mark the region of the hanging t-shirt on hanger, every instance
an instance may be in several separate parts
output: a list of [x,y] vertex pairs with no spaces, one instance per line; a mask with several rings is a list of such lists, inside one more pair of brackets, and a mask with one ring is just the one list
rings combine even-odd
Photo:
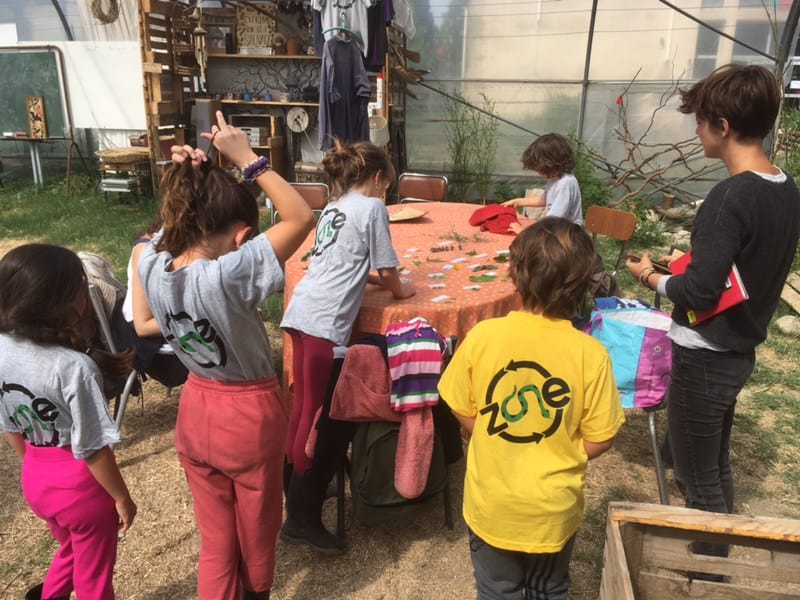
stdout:
[[[368,29],[367,8],[373,5],[373,0],[312,0],[312,8],[320,12],[322,28],[323,32],[334,27],[346,27],[360,36],[361,40],[361,52],[365,57],[367,52],[366,42],[368,35]],[[336,29],[323,34],[325,39],[329,40],[338,34]]]

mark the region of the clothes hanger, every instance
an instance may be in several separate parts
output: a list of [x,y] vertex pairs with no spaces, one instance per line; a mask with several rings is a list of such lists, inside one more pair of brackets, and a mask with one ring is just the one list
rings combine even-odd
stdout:
[[334,26],[326,29],[322,31],[322,35],[333,31],[337,31],[348,34],[353,39],[363,48],[363,42],[362,38],[360,34],[346,27],[342,26]]

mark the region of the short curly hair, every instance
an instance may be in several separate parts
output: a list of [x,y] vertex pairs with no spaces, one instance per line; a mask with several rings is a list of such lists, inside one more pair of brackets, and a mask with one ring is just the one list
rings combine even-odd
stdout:
[[575,154],[569,142],[564,136],[554,133],[549,133],[539,137],[524,151],[522,159],[523,167],[527,169],[536,171],[547,177],[559,177],[574,170],[576,163]]
[[589,289],[590,281],[596,265],[596,256],[592,240],[581,226],[560,217],[546,217],[521,231],[511,244],[509,259],[511,277],[527,311],[540,312],[550,318],[572,318]]

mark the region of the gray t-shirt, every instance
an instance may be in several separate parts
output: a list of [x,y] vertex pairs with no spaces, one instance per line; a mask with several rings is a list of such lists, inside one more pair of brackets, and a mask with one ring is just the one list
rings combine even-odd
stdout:
[[564,218],[578,225],[583,225],[582,205],[580,189],[578,182],[574,175],[568,173],[557,179],[548,180],[545,187],[544,194],[546,208],[545,212],[546,216],[555,216]]
[[392,245],[386,207],[380,199],[367,197],[357,191],[352,191],[328,205],[318,221],[315,241],[307,274],[297,286],[281,323],[281,328],[291,328],[342,345],[347,343],[361,303],[369,271],[399,266],[399,261]]
[[103,393],[102,376],[98,367],[89,356],[62,346],[47,346],[36,344],[26,339],[7,334],[0,334],[0,429],[21,434],[31,445],[47,447],[70,447],[75,459],[87,459],[99,450],[120,441],[119,431],[110,413]]
[[268,296],[282,289],[284,281],[283,270],[266,235],[260,234],[240,247],[214,260],[199,260],[182,269],[170,270],[173,256],[166,252],[155,253],[155,239],[142,253],[138,270],[145,294],[154,316],[165,338],[183,364],[194,374],[212,380],[235,382],[254,381],[275,376],[267,333],[257,309]]

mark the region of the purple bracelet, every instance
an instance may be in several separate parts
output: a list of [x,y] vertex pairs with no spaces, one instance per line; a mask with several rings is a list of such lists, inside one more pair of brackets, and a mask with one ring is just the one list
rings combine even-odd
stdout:
[[250,181],[270,168],[270,164],[268,159],[266,156],[262,156],[247,165],[242,171],[243,178]]

